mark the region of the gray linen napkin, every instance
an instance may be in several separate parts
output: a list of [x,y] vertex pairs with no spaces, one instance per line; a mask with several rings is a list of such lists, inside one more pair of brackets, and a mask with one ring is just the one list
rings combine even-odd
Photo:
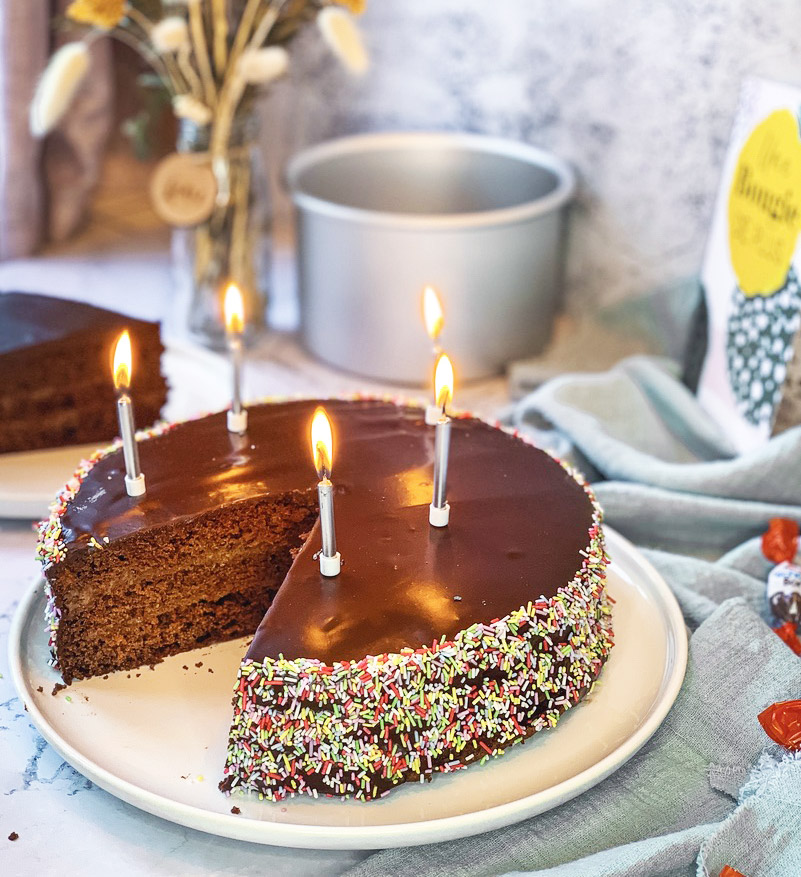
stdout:
[[796,761],[776,758],[749,777],[768,741],[756,718],[772,702],[801,697],[801,662],[770,629],[763,584],[769,567],[760,552],[757,538],[773,515],[801,518],[801,429],[791,430],[750,455],[738,457],[677,378],[669,362],[637,357],[602,375],[574,375],[549,382],[510,411],[508,421],[587,469],[593,478],[609,524],[644,546],[659,547],[645,552],[674,590],[692,632],[687,676],[678,698],[662,727],[634,758],[597,787],[554,810],[505,829],[438,845],[382,851],[355,867],[351,875],[483,875],[525,870],[543,877],[682,875],[715,875],[727,862],[751,877],[795,874],[801,846],[787,827],[798,823],[798,808],[786,804],[794,795],[801,800],[801,769]]

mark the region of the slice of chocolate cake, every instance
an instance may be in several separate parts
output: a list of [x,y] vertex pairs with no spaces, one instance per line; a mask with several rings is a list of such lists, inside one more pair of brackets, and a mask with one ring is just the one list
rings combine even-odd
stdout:
[[155,423],[166,400],[167,387],[160,370],[160,359],[163,352],[158,324],[135,319],[86,304],[37,294],[0,292],[0,453],[93,442],[106,443],[118,433],[115,393],[111,373],[111,359],[116,338],[127,327],[132,340],[137,421],[141,425]]
[[41,526],[38,554],[44,565],[53,656],[66,681],[154,662],[170,654],[257,631],[238,672],[223,790],[249,790],[272,800],[298,793],[375,798],[397,785],[478,762],[548,726],[589,691],[612,649],[610,609],[605,589],[606,560],[598,507],[588,487],[551,457],[514,436],[469,417],[454,419],[449,471],[450,526],[440,529],[429,526],[434,435],[421,410],[376,400],[329,400],[324,403],[334,425],[337,536],[344,564],[337,578],[323,578],[314,557],[320,545],[315,482],[308,431],[315,400],[251,406],[246,436],[228,433],[224,413],[152,431],[139,445],[148,493],[135,499],[126,493],[119,447],[101,451],[76,473]]

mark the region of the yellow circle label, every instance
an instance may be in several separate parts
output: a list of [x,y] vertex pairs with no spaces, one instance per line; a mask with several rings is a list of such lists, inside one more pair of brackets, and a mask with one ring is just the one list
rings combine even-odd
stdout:
[[801,144],[797,119],[788,109],[772,113],[752,131],[739,155],[730,191],[728,204],[729,242],[732,264],[741,290],[748,296],[773,293],[784,284],[791,262],[801,224]]

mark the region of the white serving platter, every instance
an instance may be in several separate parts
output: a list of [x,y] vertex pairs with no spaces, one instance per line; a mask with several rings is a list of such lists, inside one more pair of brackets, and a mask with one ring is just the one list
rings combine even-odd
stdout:
[[[97,449],[98,443],[5,454],[0,454],[0,518],[40,519],[46,516],[49,505],[72,475],[80,461]],[[169,343],[162,357],[162,370],[170,386],[167,403],[162,413],[166,420],[182,420],[204,413],[222,409],[229,403],[231,388],[228,366],[225,358],[204,349],[181,343]],[[105,444],[111,444],[112,435]]]
[[103,789],[137,807],[171,821],[217,835],[265,844],[319,849],[362,849],[423,844],[481,833],[544,812],[596,785],[631,758],[658,728],[676,698],[685,673],[687,650],[686,627],[675,599],[661,576],[628,541],[607,527],[607,541],[612,561],[609,580],[616,645],[592,695],[565,715],[554,730],[539,733],[525,744],[512,747],[501,757],[453,774],[435,776],[431,783],[403,786],[379,801],[367,802],[296,798],[274,803],[241,796],[225,797],[217,788],[225,755],[233,682],[246,642],[239,640],[171,657],[155,667],[77,682],[53,694],[60,677],[49,665],[42,582],[37,580],[20,604],[10,631],[10,665],[16,687],[38,731],[66,761]]

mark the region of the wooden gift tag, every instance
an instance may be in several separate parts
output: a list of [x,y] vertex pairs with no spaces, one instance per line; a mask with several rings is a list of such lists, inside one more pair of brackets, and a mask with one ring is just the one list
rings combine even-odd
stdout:
[[180,227],[195,226],[209,219],[214,207],[217,188],[210,157],[207,153],[172,153],[159,162],[151,178],[150,193],[154,208],[161,219],[170,225]]

